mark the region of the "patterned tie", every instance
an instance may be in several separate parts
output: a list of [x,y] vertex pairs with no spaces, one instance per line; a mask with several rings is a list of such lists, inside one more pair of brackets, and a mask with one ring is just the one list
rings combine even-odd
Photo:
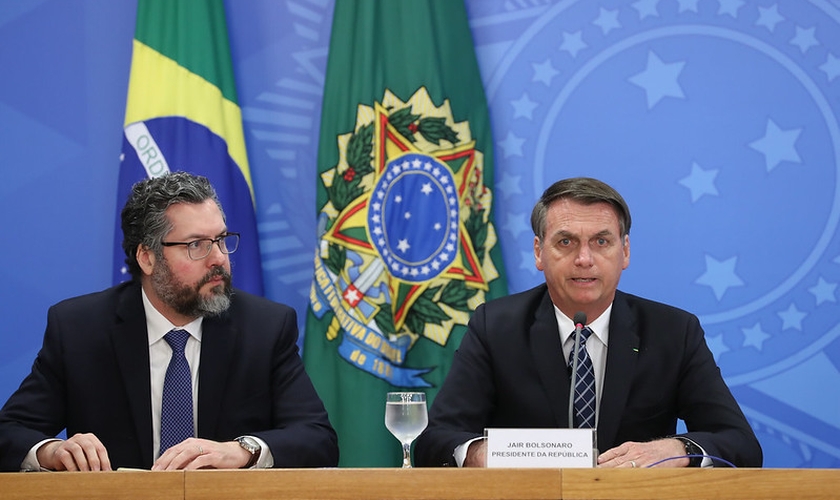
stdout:
[[[575,387],[575,396],[574,400],[575,420],[574,424],[576,428],[595,428],[595,409],[596,401],[594,368],[590,357],[586,348],[586,341],[593,332],[587,327],[581,330],[580,346]],[[569,369],[571,370],[573,366],[574,354],[574,347],[569,357]]]
[[164,338],[171,347],[173,352],[165,377],[162,396],[160,450],[161,454],[170,447],[181,442],[186,439],[193,436],[193,408],[191,375],[190,368],[184,353],[187,341],[190,336],[189,332],[175,329],[167,333]]

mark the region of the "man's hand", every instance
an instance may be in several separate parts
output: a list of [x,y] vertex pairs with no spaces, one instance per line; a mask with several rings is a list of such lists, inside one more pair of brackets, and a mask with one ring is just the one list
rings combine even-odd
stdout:
[[[598,456],[598,467],[646,467],[667,458],[685,455],[685,448],[682,442],[673,438],[668,438],[643,443],[635,442],[626,442],[617,447],[607,450]],[[657,467],[687,467],[690,462],[688,458],[683,458],[668,460],[657,465]]]
[[486,467],[486,462],[487,444],[486,439],[480,439],[473,442],[469,445],[463,465],[463,467]]
[[64,441],[60,440],[50,441],[42,445],[36,452],[37,459],[41,467],[56,471],[111,471],[111,466],[107,451],[102,443],[94,434],[87,433],[85,434],[77,434]]
[[252,456],[235,441],[225,442],[219,442],[196,438],[189,438],[178,444],[167,449],[158,459],[152,467],[152,471],[165,470],[173,470],[218,469],[234,469],[244,467]]

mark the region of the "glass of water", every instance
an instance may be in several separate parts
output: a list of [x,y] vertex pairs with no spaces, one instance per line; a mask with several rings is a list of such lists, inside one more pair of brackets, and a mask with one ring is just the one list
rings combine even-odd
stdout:
[[428,417],[425,393],[419,392],[388,392],[386,400],[385,423],[387,429],[401,442],[403,453],[403,468],[411,468],[410,450],[412,443],[426,427],[428,423]]

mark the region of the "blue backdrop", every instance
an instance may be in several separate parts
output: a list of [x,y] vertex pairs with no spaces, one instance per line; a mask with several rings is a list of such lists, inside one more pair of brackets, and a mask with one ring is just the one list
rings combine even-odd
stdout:
[[[833,0],[565,0],[467,0],[467,5],[491,114],[496,145],[496,201],[498,229],[512,293],[542,281],[533,264],[529,211],[543,189],[558,178],[580,175],[600,177],[624,193],[633,213],[631,265],[622,277],[621,289],[689,309],[700,317],[716,359],[764,447],[767,467],[840,467],[840,291],[840,174],[840,2]],[[68,297],[110,286],[117,178],[136,2],[100,0],[9,0],[0,2],[0,217],[3,234],[0,255],[0,400],[4,401],[28,371],[41,342],[48,305]],[[332,1],[237,0],[227,4],[231,46],[257,200],[260,241],[267,296],[294,306],[305,317],[315,242],[315,161],[323,83],[332,14]]]

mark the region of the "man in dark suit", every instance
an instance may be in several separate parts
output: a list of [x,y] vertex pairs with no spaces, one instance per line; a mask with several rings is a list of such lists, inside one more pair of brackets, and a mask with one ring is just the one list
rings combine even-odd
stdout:
[[[696,316],[676,308],[617,291],[620,274],[630,263],[630,212],[624,200],[612,187],[592,178],[572,178],[555,183],[543,193],[532,214],[536,267],[544,273],[546,283],[526,292],[488,302],[476,309],[445,381],[430,410],[429,425],[416,442],[415,461],[420,466],[483,466],[486,462],[486,442],[482,439],[484,428],[542,428],[571,427],[568,416],[571,377],[568,365],[575,342],[575,315],[583,313],[592,332],[584,345],[594,368],[597,447],[602,451],[596,460],[601,467],[689,466],[714,465],[714,456],[741,466],[761,467],[763,454],[757,439],[720,374]],[[678,418],[684,420],[688,432],[676,436]]]
[[[8,471],[29,470],[110,470],[120,467],[164,469],[337,466],[338,457],[337,439],[322,403],[310,381],[298,356],[296,316],[292,308],[231,288],[229,254],[237,249],[238,234],[228,232],[223,211],[213,188],[205,178],[181,172],[137,182],[122,212],[123,246],[133,280],[101,292],[66,300],[50,308],[44,342],[31,371],[0,412],[0,469]],[[168,339],[170,330],[184,330],[186,363],[181,382],[186,401],[173,407],[179,418],[160,417],[165,410],[170,358],[175,358]],[[169,444],[169,428],[185,422],[186,433]],[[65,428],[69,439],[63,440],[53,438]]]

